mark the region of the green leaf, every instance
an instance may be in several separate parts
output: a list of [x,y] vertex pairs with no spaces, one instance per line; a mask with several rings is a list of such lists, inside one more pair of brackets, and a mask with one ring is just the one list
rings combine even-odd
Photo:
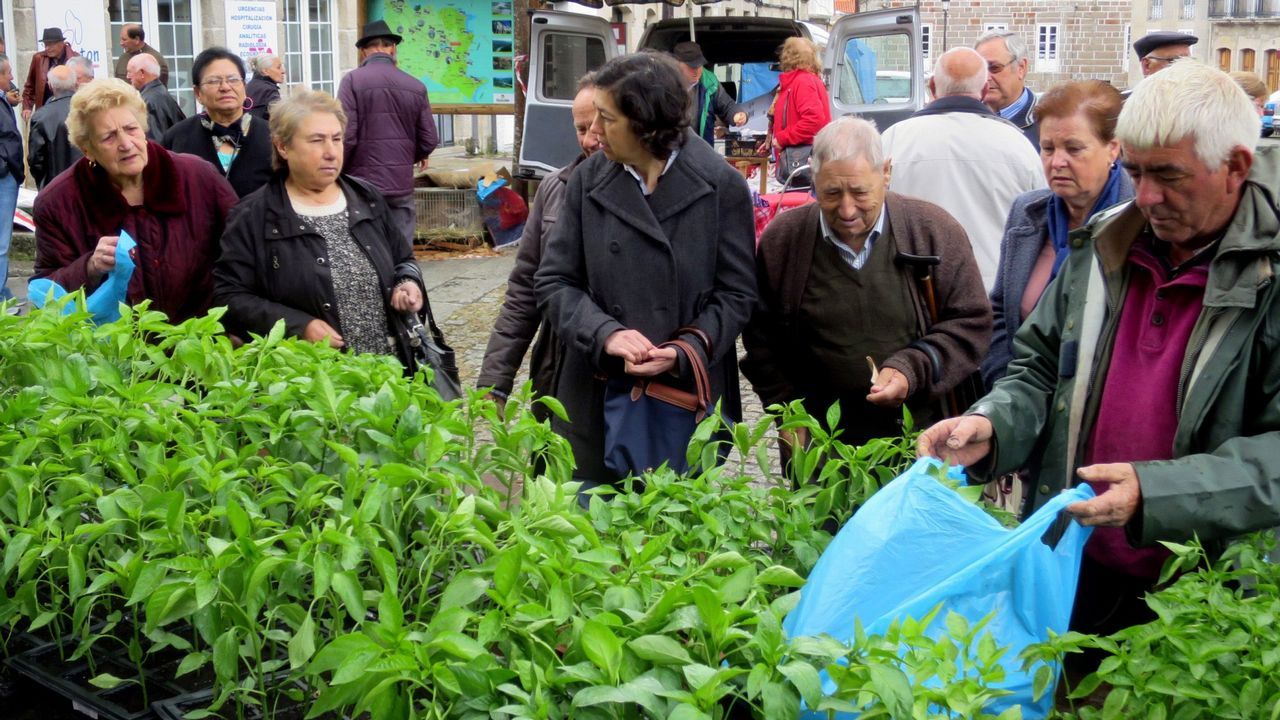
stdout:
[[365,620],[366,607],[363,595],[363,591],[351,574],[345,571],[340,571],[333,574],[332,581],[332,587],[336,594],[341,598],[343,606],[353,621],[359,623]]
[[238,661],[239,655],[238,628],[232,627],[219,636],[214,643],[213,654],[214,668],[219,683],[225,685],[234,684],[238,678]]
[[489,583],[487,579],[473,572],[461,572],[449,584],[443,592],[437,613],[455,607],[465,607],[483,595],[488,587]]
[[778,668],[779,672],[791,682],[798,692],[800,696],[811,708],[817,706],[822,696],[821,680],[818,672],[811,664],[801,661],[793,661]]
[[126,605],[130,606],[146,600],[150,597],[164,580],[167,568],[157,563],[144,565],[138,576]]
[[609,627],[593,619],[585,624],[579,639],[584,653],[595,665],[605,671],[616,681],[622,657],[622,643]]
[[680,703],[671,713],[668,717],[668,720],[713,720],[710,716],[698,709],[694,706],[686,703]]
[[515,545],[502,552],[495,567],[494,574],[494,590],[504,602],[509,602],[520,576],[520,572],[523,561],[524,551],[524,545]]
[[486,650],[474,639],[461,633],[452,631],[446,631],[439,634],[429,645],[442,650],[461,659],[469,661],[479,656],[488,654]]
[[247,513],[235,499],[228,499],[225,506],[227,518],[234,536],[238,538],[251,538],[251,526],[250,519]]
[[316,646],[316,630],[314,622],[310,614],[308,613],[288,643],[288,655],[291,669],[297,669],[301,667],[314,655]]
[[112,689],[128,681],[108,673],[102,673],[89,679],[88,682],[95,687],[103,689]]
[[910,681],[899,667],[870,662],[867,666],[873,689],[889,711],[891,717],[910,717],[912,713],[913,697]]
[[671,637],[663,635],[645,635],[629,641],[626,645],[639,657],[656,665],[684,665],[692,662],[692,658],[682,645]]
[[805,580],[792,569],[781,566],[775,565],[767,568],[761,572],[757,577],[757,584],[786,587],[801,587],[805,584]]
[[209,654],[202,652],[192,652],[183,658],[175,672],[175,676],[179,677],[195,671],[202,667],[209,662]]

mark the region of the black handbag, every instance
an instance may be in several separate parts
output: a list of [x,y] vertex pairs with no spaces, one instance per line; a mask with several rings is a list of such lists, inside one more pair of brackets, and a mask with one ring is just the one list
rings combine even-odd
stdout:
[[684,340],[672,340],[661,346],[681,349],[688,360],[694,379],[694,392],[678,388],[656,379],[608,379],[605,390],[604,407],[605,440],[604,447],[604,465],[619,478],[641,474],[665,463],[678,474],[690,470],[686,457],[688,445],[699,422],[707,416],[711,400],[709,374],[699,354]]
[[[808,167],[812,151],[812,144],[805,144],[786,147],[780,150],[776,167],[776,179],[781,183],[787,184],[789,180],[792,187],[812,187],[812,175]],[[784,100],[782,112],[782,126],[786,127],[789,107],[789,103]],[[792,175],[802,168],[804,169],[793,178]]]
[[443,334],[434,321],[429,301],[424,292],[422,309],[417,313],[401,313],[389,310],[391,324],[400,358],[408,375],[413,376],[421,366],[431,368],[431,384],[446,402],[461,398],[463,394],[454,350],[446,343]]

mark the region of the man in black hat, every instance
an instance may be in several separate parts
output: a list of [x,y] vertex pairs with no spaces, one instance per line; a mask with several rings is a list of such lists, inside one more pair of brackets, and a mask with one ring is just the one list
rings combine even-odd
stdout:
[[403,37],[392,32],[383,19],[366,25],[357,44],[361,66],[347,74],[340,83],[338,95],[348,120],[344,141],[344,168],[351,175],[370,182],[384,194],[397,224],[411,244],[414,236],[413,176],[415,163],[424,163],[438,143],[438,136],[425,86],[421,81],[396,68],[395,56]]
[[705,68],[706,61],[699,45],[693,41],[676,43],[671,54],[678,60],[690,93],[690,116],[692,129],[709,144],[714,144],[714,129],[717,117],[727,125],[741,126],[747,122],[747,114],[728,94],[713,73]]
[[25,83],[22,96],[23,106],[22,116],[24,120],[28,120],[32,112],[43,105],[50,95],[47,86],[48,71],[54,67],[63,65],[71,58],[79,55],[67,44],[61,28],[44,28],[41,40],[44,50],[34,56],[29,66],[28,76]]
[[1195,35],[1172,31],[1155,31],[1147,34],[1132,44],[1139,59],[1143,76],[1147,77],[1167,67],[1173,62],[1181,58],[1191,56],[1190,46],[1199,42]]

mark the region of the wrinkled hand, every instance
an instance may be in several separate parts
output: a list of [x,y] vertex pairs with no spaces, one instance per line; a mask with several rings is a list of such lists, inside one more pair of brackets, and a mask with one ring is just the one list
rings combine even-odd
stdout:
[[628,363],[639,364],[648,360],[650,351],[654,349],[654,345],[640,332],[628,329],[613,332],[606,340],[604,350],[605,354],[620,358]]
[[417,313],[423,307],[423,299],[421,291],[416,282],[406,282],[398,285],[393,289],[390,303],[393,309],[403,313],[408,312]]
[[112,270],[116,265],[115,255],[119,238],[118,236],[102,236],[99,240],[88,261],[87,272],[91,280],[96,281]]
[[1096,498],[1067,505],[1066,511],[1075,517],[1082,525],[1091,526],[1120,527],[1126,525],[1136,513],[1141,501],[1141,491],[1139,479],[1133,465],[1128,463],[1093,464],[1079,469],[1076,474],[1083,480],[1093,483],[1110,483]]
[[732,118],[733,125],[738,126],[742,126],[747,122],[748,116],[746,112],[741,111],[734,114]]
[[429,158],[425,158],[415,164],[415,168],[416,172],[421,173],[426,172],[429,166]]
[[977,463],[991,452],[991,441],[994,431],[990,420],[980,415],[967,415],[948,419],[937,423],[922,433],[917,442],[917,457],[936,457],[949,463],[967,467]]
[[883,407],[897,407],[902,405],[908,395],[909,385],[905,376],[900,372],[891,368],[884,368],[879,371],[876,383],[872,385],[870,393],[866,397],[867,401],[875,405]]
[[345,342],[339,333],[326,322],[318,318],[314,318],[304,328],[303,337],[304,340],[312,342],[323,342],[327,341],[330,346],[336,348],[340,348],[344,346]]
[[778,433],[780,441],[786,445],[793,452],[808,445],[809,438],[809,432],[807,428],[803,427],[798,427],[793,429],[779,429]]
[[639,363],[634,363],[628,360],[624,364],[624,369],[627,374],[644,377],[652,377],[672,370],[676,365],[678,360],[676,347],[654,347],[649,351],[647,359]]

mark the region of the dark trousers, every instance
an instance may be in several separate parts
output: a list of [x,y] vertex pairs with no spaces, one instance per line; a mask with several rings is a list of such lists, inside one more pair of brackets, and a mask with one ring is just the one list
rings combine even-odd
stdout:
[[[1086,552],[1082,559],[1079,583],[1069,629],[1078,632],[1106,636],[1135,625],[1145,624],[1157,617],[1144,600],[1145,595],[1155,589],[1156,579],[1133,576],[1096,561]],[[1107,653],[1099,650],[1091,650],[1083,653],[1068,655],[1064,662],[1067,675],[1073,686],[1090,673],[1094,672]]]
[[414,197],[412,193],[408,195],[395,197],[385,197],[395,225],[407,239],[411,246],[414,244],[416,225],[416,217]]

